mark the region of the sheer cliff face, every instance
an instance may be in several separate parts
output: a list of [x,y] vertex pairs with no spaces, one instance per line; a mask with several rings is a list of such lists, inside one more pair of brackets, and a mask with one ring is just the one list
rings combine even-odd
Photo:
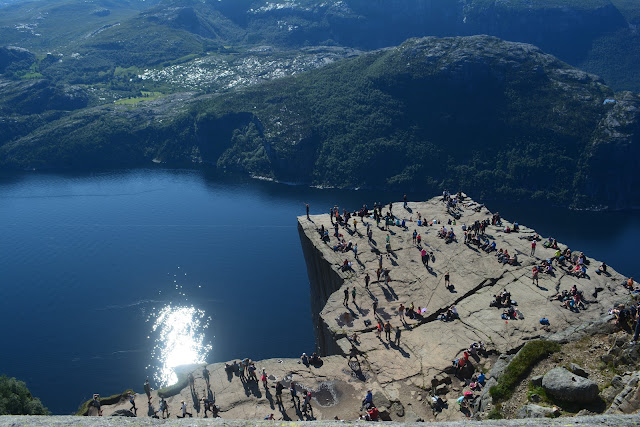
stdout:
[[339,289],[344,283],[344,279],[324,258],[320,251],[309,238],[306,234],[301,224],[299,222],[298,230],[305,260],[310,284],[310,299],[317,346],[319,354],[323,356],[340,353],[340,350],[336,343],[336,339],[326,326],[320,315],[330,296]]
[[609,110],[600,123],[595,133],[592,145],[586,151],[584,156],[585,172],[583,179],[583,191],[591,200],[591,206],[617,209],[640,208],[640,176],[637,172],[640,168],[640,96],[627,92],[619,95],[615,101],[609,103]]

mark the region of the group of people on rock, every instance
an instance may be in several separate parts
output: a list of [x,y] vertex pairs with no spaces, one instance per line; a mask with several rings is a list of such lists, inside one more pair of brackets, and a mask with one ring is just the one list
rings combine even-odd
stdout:
[[509,254],[508,249],[504,249],[504,250],[501,248],[497,251],[496,256],[499,264],[500,263],[501,264],[518,265],[518,260],[517,253]]
[[550,301],[560,301],[561,306],[572,311],[577,312],[581,309],[586,310],[585,300],[584,298],[583,291],[578,290],[575,284],[568,290],[563,290],[550,298]]
[[305,353],[302,353],[301,359],[301,363],[307,367],[311,365],[316,366],[320,364],[322,359],[318,356],[317,352],[313,352],[311,356],[309,356]]
[[[482,390],[486,382],[486,375],[481,371],[476,370],[470,361],[470,356],[473,356],[478,361],[480,355],[487,357],[487,351],[484,342],[475,342],[470,345],[468,349],[464,350],[461,356],[452,361],[453,375],[459,379],[463,379],[469,390],[463,391],[462,396],[456,399],[457,404],[460,406],[460,410],[467,416],[471,416],[471,408],[474,401],[477,396],[474,392]],[[432,394],[432,400],[431,404],[434,414],[442,409],[446,405],[446,401],[439,398],[437,393],[439,382],[435,376],[433,377],[431,390]]]

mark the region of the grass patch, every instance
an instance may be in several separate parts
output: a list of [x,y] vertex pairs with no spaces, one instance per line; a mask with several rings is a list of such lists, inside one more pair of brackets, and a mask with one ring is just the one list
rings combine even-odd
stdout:
[[114,102],[117,105],[134,105],[146,101],[154,100],[158,98],[163,95],[162,92],[154,92],[142,91],[140,96],[120,99]]
[[39,79],[44,77],[41,73],[37,72],[30,72],[20,75],[20,79],[24,80],[35,79]]
[[515,388],[520,381],[527,376],[533,367],[537,363],[551,354],[560,350],[561,348],[560,344],[554,342],[542,340],[530,341],[523,347],[509,364],[505,370],[504,374],[498,379],[498,384],[492,387],[489,391],[494,401],[500,401],[508,399],[512,394]]
[[[122,399],[126,399],[130,394],[136,393],[132,389],[128,389],[122,393],[106,397],[100,397],[99,400],[102,405],[109,405],[117,403]],[[84,416],[88,415],[89,404],[91,403],[93,399],[90,399],[80,406],[76,414],[80,416]]]
[[162,388],[158,390],[158,396],[162,398],[168,398],[175,395],[179,394],[182,389],[188,386],[188,379],[186,375],[180,376],[178,380],[175,384]]
[[527,393],[527,397],[528,401],[531,401],[531,397],[532,395],[536,395],[540,396],[541,400],[541,402],[545,402],[550,403],[551,401],[546,393],[546,392],[543,387],[539,386],[534,386],[530,384],[529,383],[529,388]]
[[504,417],[501,411],[501,406],[502,405],[498,404],[496,406],[495,404],[489,413],[488,412],[487,419],[491,419],[495,420],[499,419],[503,419]]

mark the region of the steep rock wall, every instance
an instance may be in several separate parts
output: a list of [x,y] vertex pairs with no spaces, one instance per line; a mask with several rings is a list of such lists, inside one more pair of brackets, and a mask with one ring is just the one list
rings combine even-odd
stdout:
[[336,343],[336,338],[325,323],[320,317],[320,313],[326,304],[330,295],[337,291],[343,284],[345,280],[324,257],[321,252],[310,240],[303,230],[302,226],[299,218],[298,223],[298,230],[305,260],[309,279],[312,315],[316,338],[316,344],[318,349],[318,353],[322,356],[341,353],[340,347]]

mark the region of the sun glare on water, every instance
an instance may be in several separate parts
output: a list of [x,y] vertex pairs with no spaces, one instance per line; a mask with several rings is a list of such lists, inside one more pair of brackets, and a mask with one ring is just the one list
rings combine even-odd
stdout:
[[153,325],[152,330],[155,343],[152,353],[156,366],[152,375],[159,386],[167,386],[177,382],[175,367],[182,365],[205,363],[207,356],[211,349],[211,345],[205,343],[205,336],[204,331],[209,325],[209,318],[205,318],[205,312],[194,307],[168,305],[152,316]]

